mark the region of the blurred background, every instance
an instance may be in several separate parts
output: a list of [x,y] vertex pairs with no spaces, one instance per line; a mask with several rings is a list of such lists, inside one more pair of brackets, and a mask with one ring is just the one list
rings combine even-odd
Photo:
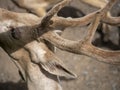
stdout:
[[[82,55],[78,55],[59,50],[60,49],[57,49],[56,54],[69,68],[71,70],[75,73],[77,74],[78,78],[70,80],[61,78],[61,84],[63,88],[63,90],[120,90],[120,66],[111,65],[99,62],[92,58]],[[18,70],[12,61],[10,57],[6,54],[2,48],[0,48],[0,90],[27,90],[27,88],[26,84],[20,77]],[[109,33],[108,31],[107,35],[106,32],[102,31],[102,26],[101,24],[98,28],[98,29],[93,40],[93,44],[98,47],[106,49],[115,50],[120,50],[120,27],[117,27],[109,26]],[[76,18],[80,17],[99,9],[90,5],[84,4],[86,3],[81,2],[81,0],[73,0],[70,4],[62,9],[58,14],[59,16]],[[62,34],[62,37],[72,40],[78,40],[84,37],[87,27],[85,26],[83,27],[72,27],[66,28]],[[10,11],[21,12],[27,12],[27,10],[20,8],[10,0],[0,0],[0,8],[4,8],[10,10]],[[112,8],[111,12],[113,16],[119,16],[120,14],[120,1]],[[109,36],[106,39],[106,35]]]

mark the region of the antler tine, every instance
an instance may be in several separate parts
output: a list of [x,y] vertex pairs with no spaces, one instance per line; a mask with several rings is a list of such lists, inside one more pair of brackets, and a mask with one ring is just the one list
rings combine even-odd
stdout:
[[[108,3],[104,8],[106,9],[102,9],[95,12],[89,14],[83,17],[74,19],[70,18],[56,17],[54,17],[52,18],[53,24],[51,25],[55,27],[58,26],[66,27],[71,26],[84,26],[90,23],[94,17],[95,17],[96,13],[101,12],[103,13],[110,10],[112,7],[118,0],[112,0],[109,2]],[[110,17],[106,16],[106,18],[103,14],[104,17],[102,17],[101,22],[102,22],[112,25],[116,26],[120,26],[120,17],[112,17],[108,16]]]
[[84,42],[88,43],[92,43],[91,42],[93,38],[97,28],[100,22],[101,17],[101,13],[97,13],[99,14],[96,14],[95,18],[91,24],[89,25],[87,33],[85,39],[84,37]]
[[62,8],[66,5],[71,1],[73,0],[63,0],[63,1],[57,4],[45,15],[41,21],[41,22],[40,26],[45,27],[49,25],[49,22],[54,15]]
[[73,18],[75,19],[70,18],[58,17],[57,16],[52,18],[53,24],[52,25],[53,27],[60,26],[64,27],[73,26],[84,26],[90,23],[93,19],[93,18],[97,12],[92,12],[94,13],[91,13],[81,18]]
[[78,41],[74,41],[65,39],[61,37],[53,31],[50,31],[46,33],[41,37],[44,39],[50,42],[57,47],[62,50],[63,50],[73,53],[78,54],[82,54],[96,59],[96,60],[111,64],[113,64],[120,65],[120,51],[110,51],[101,49],[96,47],[91,44],[87,43],[84,42],[84,40]]
[[[88,24],[92,21],[95,16],[97,12],[100,12],[98,11],[91,13],[83,17],[79,18],[73,18],[75,19],[70,18],[58,17],[53,17],[52,19],[53,23],[52,26],[54,27],[58,26],[65,27],[74,26],[72,27],[77,26],[84,26]],[[104,23],[114,26],[120,26],[120,17],[114,17],[110,16],[112,17],[108,16],[110,17],[106,16],[108,17],[103,17],[101,20],[102,23]]]
[[110,1],[109,1],[107,5],[102,9],[98,12],[96,14],[95,19],[91,24],[88,29],[88,30],[87,34],[85,38],[87,40],[84,40],[88,43],[92,43],[91,42],[93,38],[97,28],[102,17],[104,17],[106,14],[112,7],[117,1],[118,0],[112,0]]
[[[92,45],[91,42],[92,39],[97,27],[98,27],[98,25],[102,16],[104,16],[105,13],[112,7],[114,3],[112,3],[118,1],[116,0],[111,0],[106,6],[106,7],[102,9],[99,13],[96,13],[95,18],[92,23],[89,27],[88,33],[86,37],[79,41],[73,41],[64,39],[52,31],[50,31],[44,34],[43,37],[46,41],[47,40],[57,47],[63,50],[64,50],[74,53],[79,54],[83,54],[93,58],[95,58],[99,61],[100,61],[111,64],[116,64],[120,65],[120,51],[115,51],[103,50]],[[111,6],[108,6],[109,5]]]
[[78,41],[74,41],[65,39],[61,37],[56,33],[53,31],[49,31],[43,35],[42,34],[42,38],[50,42],[55,46],[61,49],[69,52],[77,53],[79,53],[75,51],[77,50],[75,50],[78,45],[80,45],[80,42]]
[[104,17],[101,21],[110,25],[116,26],[120,26],[120,16],[118,17],[114,17],[110,16],[108,17]]
[[106,4],[108,5],[104,5],[106,6],[102,9],[101,10],[101,14],[104,14],[112,8],[113,6],[118,0],[111,0]]

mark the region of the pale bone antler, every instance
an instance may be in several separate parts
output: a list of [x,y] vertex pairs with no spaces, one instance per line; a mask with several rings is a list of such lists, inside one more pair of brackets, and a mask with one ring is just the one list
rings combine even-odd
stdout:
[[[82,1],[84,3],[85,3],[94,7],[101,8],[105,7],[105,6],[108,2],[108,0],[79,0]],[[101,30],[104,35],[102,38],[103,41],[105,42],[109,40],[110,28],[111,26],[107,24],[103,23],[102,23],[100,27],[101,27]],[[108,12],[106,13],[106,17],[110,18],[109,17],[111,18],[111,14],[112,13]]]
[[[34,13],[39,16],[43,16],[47,13],[46,12],[45,8],[50,5],[54,2],[54,5],[57,1],[58,2],[63,0],[45,0],[47,1],[43,0],[35,0],[31,2],[31,0],[12,0],[14,1],[20,6],[26,8],[30,11]],[[80,18],[79,20],[79,18],[75,19],[68,19],[61,17],[53,17],[52,20],[55,21],[55,26],[60,26],[58,25],[65,27],[70,26],[74,26],[81,25],[79,26],[86,25],[88,23],[90,23],[96,12],[92,13],[89,13],[91,14],[85,16],[84,18]],[[120,17],[113,17],[109,15],[102,19],[102,22],[104,22],[108,24],[113,25],[120,26]],[[103,8],[106,4],[108,2],[105,2],[105,0],[100,1],[98,0],[93,0],[91,4],[91,1],[89,0],[79,0],[89,4],[99,8]],[[33,4],[30,4],[31,3]],[[64,22],[66,23],[63,23]]]
[[[64,19],[64,21],[66,20],[68,26],[71,25],[72,23],[69,23],[69,22],[73,22],[74,21],[75,24],[74,24],[74,26],[81,25],[81,23],[79,25],[78,22],[84,21],[83,22],[86,20],[86,21],[89,21],[89,22],[93,20],[90,17],[94,17],[96,15],[97,12],[94,13],[86,16],[86,17],[80,18],[77,20],[77,19],[72,19],[72,20],[71,19],[70,20],[69,19]],[[24,34],[23,36],[25,37],[22,37],[23,40],[24,42],[24,39],[27,39],[29,42],[31,39],[34,40],[32,39],[33,38],[33,35],[35,33],[31,32],[34,29],[33,27],[32,29],[30,28],[30,30],[27,30],[28,31],[24,30],[24,32],[21,32],[22,34]],[[26,19],[23,19],[23,21],[21,21],[21,19],[18,18],[26,18],[22,16],[22,14],[21,15],[22,17],[19,16],[20,14],[17,14],[17,15],[14,12],[13,14],[11,12],[9,12],[8,11],[6,13],[4,13],[4,16],[7,16],[5,14],[8,14],[9,13],[10,16],[9,17],[12,17],[13,20],[13,15],[14,15],[15,17],[14,17],[15,20],[16,18],[19,19],[19,22],[21,22],[21,23],[24,22],[24,23],[27,25],[27,23],[25,23],[25,20],[26,22],[30,20],[28,20],[26,21]],[[59,25],[59,24],[61,25],[61,24],[63,25],[64,24],[65,25],[67,24],[63,22],[62,23],[61,22],[60,23],[57,21],[57,25]],[[35,17],[35,16],[30,15],[32,18],[35,18],[35,20],[37,21],[37,20],[41,20]],[[56,18],[56,17],[53,17],[52,20],[54,21],[53,24],[55,23],[54,18]],[[29,33],[29,35],[30,37],[28,37],[26,36],[27,33]],[[111,5],[109,5],[109,4],[111,4],[111,3],[108,4],[107,7],[108,5],[111,6]],[[58,43],[59,44],[61,45],[60,42]],[[1,10],[5,12],[4,10]],[[59,12],[56,10],[56,12]],[[29,16],[29,14],[26,17]],[[88,18],[88,20],[85,19]],[[11,16],[10,13],[12,14]],[[67,46],[65,45],[64,47]],[[42,20],[44,20],[44,18]],[[25,32],[27,32],[26,34]],[[19,30],[16,30],[19,31]],[[50,18],[49,19],[50,20]],[[60,20],[61,18],[59,20]],[[41,31],[42,32],[42,30]],[[53,36],[51,35],[51,36]],[[30,37],[32,37],[30,38]],[[53,42],[51,41],[51,42]],[[64,1],[63,1],[64,2]],[[115,2],[115,1],[114,2]],[[53,10],[53,9],[52,9]],[[2,12],[3,13],[3,12]],[[48,14],[49,14],[49,13]],[[54,13],[55,14],[55,13]],[[24,15],[25,15],[25,14]],[[16,16],[15,15],[16,15]],[[47,15],[48,16],[48,15]],[[53,15],[52,15],[53,16]],[[45,16],[46,17],[46,16]],[[7,17],[8,18],[8,17]],[[13,23],[13,22],[12,22]],[[85,22],[86,23],[86,22]],[[88,23],[88,22],[87,22]],[[63,23],[63,24],[62,24]],[[84,24],[85,25],[85,24]],[[39,26],[39,25],[38,25]],[[40,30],[40,29],[39,29]],[[43,30],[44,31],[44,30]],[[30,33],[29,32],[30,32]],[[24,33],[25,33],[25,34]],[[43,33],[42,33],[43,34]],[[28,39],[29,38],[29,39]],[[50,39],[50,38],[49,38]],[[54,40],[54,39],[53,40]],[[75,44],[76,45],[76,44]],[[59,46],[59,45],[58,45]],[[68,45],[69,46],[69,45]],[[71,49],[72,50],[72,49]],[[73,51],[74,51],[74,50]],[[108,61],[109,61],[109,60]]]
[[[99,10],[98,11],[91,13],[85,16],[84,18],[70,19],[65,20],[65,19],[61,17],[58,17],[54,18],[53,16],[53,21],[57,22],[54,24],[59,25],[60,23],[62,27],[62,25],[65,26],[76,26],[74,25],[78,26],[76,25],[82,25],[80,26],[85,25],[91,22],[92,18],[95,16],[95,12],[96,14]],[[120,17],[113,17],[109,14],[111,13],[109,11],[106,16],[105,14],[105,17],[102,18],[101,21],[108,24],[116,26],[120,26]],[[107,2],[106,0],[91,0],[93,1],[89,0],[79,0],[81,1],[88,4],[101,9],[101,8],[106,7],[104,6],[108,3]],[[66,23],[63,23],[64,22]]]
[[[39,24],[41,19],[31,14],[23,13],[17,13],[8,11],[4,9],[0,9],[0,45],[15,61],[15,62],[20,69],[20,70],[22,73],[24,78],[27,82],[28,88],[30,90],[61,90],[60,84],[58,82],[56,77],[54,76],[53,75],[62,76],[69,78],[75,78],[76,76],[76,75],[66,68],[66,67],[62,61],[56,57],[52,51],[48,49],[49,45],[48,46],[42,41],[37,42],[34,38],[33,34],[38,35],[34,32],[33,32]],[[39,31],[40,29],[42,33],[43,34],[45,30],[41,30],[39,27]],[[45,72],[48,71],[49,73]],[[39,35],[41,35],[40,33]],[[54,74],[52,75],[50,74]]]
[[[53,21],[53,25],[51,25],[55,27],[58,26],[65,27],[74,26],[72,27],[77,26],[84,26],[90,23],[95,16],[96,13],[99,12],[99,11],[95,12],[94,12],[87,15],[81,18],[74,18],[76,19],[69,18],[57,17],[53,17],[51,20]],[[103,17],[101,20],[101,22],[114,26],[120,26],[120,17]]]
[[56,5],[45,15],[41,21],[40,26],[45,27],[49,25],[51,19],[59,10],[72,1],[73,0],[63,0],[63,1]]
[[[46,47],[46,49],[42,50],[48,53],[43,53],[44,58],[43,56],[44,62],[42,59],[39,54],[39,52],[40,52],[38,48],[38,52],[34,49],[37,49],[35,48],[31,48],[30,45],[33,46],[39,47],[39,43],[35,43],[28,45],[27,43],[34,41],[34,33],[35,35],[37,34],[33,32],[35,28],[36,31],[36,26],[39,22],[40,19],[37,17],[33,15],[29,14],[15,13],[7,11],[8,10],[1,9],[0,11],[1,13],[0,18],[1,22],[0,29],[1,29],[0,36],[0,41],[1,45],[6,52],[13,58],[17,60],[20,59],[15,56],[18,55],[13,53],[18,50],[24,47],[25,51],[26,50],[30,52],[28,53],[33,56],[36,55],[37,55],[38,58],[34,59],[31,58],[32,62],[42,64],[42,67],[45,63],[47,68],[44,66],[44,70],[45,69],[51,73],[54,74],[58,75],[58,72],[62,72],[63,70],[63,73],[60,73],[59,76],[74,77],[76,77],[76,75],[69,71],[61,61]],[[50,63],[53,68],[57,67],[56,68],[55,70],[48,70]],[[32,51],[35,51],[36,53],[36,54],[32,55]],[[44,30],[41,30],[41,34],[45,33],[44,32]],[[33,24],[34,26],[34,27],[32,26]],[[28,21],[30,20],[31,22]],[[48,68],[47,66],[48,64]],[[65,73],[66,71],[66,75]],[[68,72],[68,76],[67,74]],[[22,18],[24,19],[21,19]],[[21,21],[18,21],[19,20]],[[6,38],[3,38],[4,37]],[[45,46],[44,47],[45,49]],[[38,55],[37,54],[38,53]]]
[[[48,15],[48,21],[49,21],[53,20],[53,24],[46,23],[46,28],[42,29],[40,28],[43,28],[40,22],[42,20],[41,19],[35,16],[30,14],[20,13],[16,13],[12,12],[2,9],[0,9],[0,45],[10,56],[16,60],[15,62],[21,66],[19,67],[22,67],[23,74],[27,81],[29,89],[34,90],[40,90],[38,89],[45,90],[56,90],[58,86],[59,88],[59,84],[54,81],[53,78],[48,78],[49,75],[45,76],[41,69],[43,69],[55,75],[75,77],[75,75],[66,69],[59,59],[49,50],[47,45],[42,41],[38,42],[39,41],[34,40],[33,35],[41,37],[46,40],[50,41],[52,44],[61,49],[64,50],[78,54],[83,54],[97,59],[104,62],[114,64],[120,64],[120,51],[113,51],[103,50],[96,47],[91,44],[91,41],[98,25],[101,19],[104,15],[112,6],[117,0],[111,0],[106,6],[106,7],[85,17],[77,19],[67,19],[60,17],[54,17],[53,15],[58,12],[57,10],[61,9],[59,8],[55,8],[50,11],[50,12],[54,11],[56,12],[51,15],[47,14],[43,19],[42,24],[46,19]],[[79,41],[73,41],[64,39],[52,31],[55,26],[55,24],[59,26],[59,25],[63,25],[64,27],[72,25],[74,23],[73,27],[74,26],[76,26],[81,25],[80,21],[85,22],[83,25],[90,24],[88,23],[92,22],[89,27],[88,33],[84,39]],[[120,19],[116,22],[115,20],[114,24],[116,25],[120,25]],[[61,6],[59,3],[58,7],[63,7],[62,3],[66,1],[66,0],[62,2],[61,1]],[[36,30],[42,33],[38,33],[32,32],[35,30],[36,32]],[[64,20],[65,22],[66,23],[57,21]],[[49,82],[49,86],[46,87],[46,84],[47,83]],[[42,68],[39,67],[38,64],[42,66]],[[106,22],[110,24],[113,22]],[[86,21],[86,18],[88,18],[88,21]],[[108,17],[104,17],[105,19]],[[60,73],[57,72],[61,71],[60,72]],[[35,48],[38,47],[37,49]],[[43,81],[48,81],[46,82]],[[52,87],[51,84],[53,85]],[[58,89],[61,90],[60,88]]]
[[91,44],[91,42],[95,33],[96,30],[100,21],[104,16],[111,8],[117,0],[110,0],[108,4],[105,7],[95,14],[95,18],[90,25],[88,29],[88,32],[86,36],[83,40],[77,41],[73,41],[64,39],[56,34],[54,32],[50,31],[49,32],[44,34],[43,37],[46,41],[47,40],[57,47],[63,50],[64,50],[74,53],[78,54],[82,54],[95,58],[100,61],[112,64],[120,64],[120,51],[114,51],[104,50],[96,47]]

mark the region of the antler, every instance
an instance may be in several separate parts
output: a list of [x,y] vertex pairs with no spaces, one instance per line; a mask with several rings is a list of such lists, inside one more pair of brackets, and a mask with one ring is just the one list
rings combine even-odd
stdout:
[[[30,26],[31,25],[33,25],[33,26],[29,28],[30,29],[24,27],[20,29],[27,29],[21,31],[18,29],[14,29],[14,31],[19,31],[20,31],[20,35],[25,36],[21,38],[18,39],[22,41],[28,40],[27,41],[32,39],[33,40],[34,40],[33,37],[34,32],[33,31],[37,29],[39,32],[43,32],[41,33],[43,34],[39,34],[39,38],[42,35],[43,39],[47,40],[53,44],[57,47],[63,50],[64,50],[75,53],[79,54],[83,54],[91,57],[96,58],[100,61],[102,61],[113,64],[117,64],[120,62],[119,58],[120,56],[120,52],[118,51],[113,51],[103,50],[92,45],[91,42],[91,41],[93,37],[97,27],[100,21],[105,22],[111,24],[120,25],[120,18],[118,17],[113,18],[113,17],[109,20],[113,21],[112,20],[115,22],[108,22],[108,17],[104,17],[105,13],[118,1],[116,0],[112,0],[102,9],[92,13],[84,17],[76,19],[67,19],[60,17],[53,17],[58,11],[60,9],[65,5],[71,1],[72,0],[65,0],[63,1],[57,5],[51,10],[46,15],[42,20],[40,24],[36,25],[38,24],[41,19],[34,16],[35,15],[24,14],[24,15],[19,13],[19,14],[14,13],[3,10],[1,10],[1,13],[4,14],[0,17],[6,18],[5,15],[7,15],[8,12],[10,17],[7,17],[7,19],[12,19],[13,24],[17,22],[18,23],[16,26],[16,28],[18,24],[18,28],[20,23],[24,23],[25,24],[21,26],[29,25],[28,23],[27,25],[26,21],[30,21],[26,19],[27,16],[32,17],[32,22],[30,22]],[[51,20],[54,22],[50,26],[54,27],[62,25],[61,26],[62,28],[62,26],[66,27],[72,25],[72,26],[76,26],[80,25],[80,26],[88,24],[91,22],[92,22],[88,28],[88,33],[84,39],[79,41],[73,41],[64,39],[51,30],[54,30],[50,28],[49,27],[49,21]],[[47,29],[47,30],[45,29],[45,31],[40,29],[42,27],[45,22],[45,26]],[[21,22],[21,17],[23,18]],[[14,18],[12,17],[14,14]],[[26,43],[22,44],[25,45]],[[34,26],[33,24],[31,23],[34,23]],[[10,31],[10,30],[11,29],[7,30]],[[48,22],[45,21],[47,20]],[[13,33],[16,34],[15,32]],[[28,36],[29,33],[29,38]],[[15,17],[15,21],[14,19]],[[24,19],[25,17],[25,21]],[[10,47],[12,47],[11,45]],[[36,20],[33,20],[34,19]],[[37,27],[36,26],[37,25]]]
[[[39,42],[35,40],[37,35],[39,37],[46,32],[49,31],[50,27],[48,25],[50,19],[46,18],[41,21],[41,19],[33,15],[24,13],[17,13],[8,11],[4,9],[0,9],[0,46],[14,59],[19,62],[22,60],[22,64],[19,64],[22,66],[23,63],[25,63],[24,67],[27,67],[28,59],[29,57],[30,63],[38,64],[36,65],[41,65],[43,68],[45,70],[52,74],[60,76],[71,77],[76,77],[76,75],[66,68],[64,64],[60,59],[56,57],[52,51],[47,47],[49,47],[48,44],[46,46],[45,42],[41,41],[39,41]],[[55,6],[56,11],[60,9],[61,5],[65,4],[70,0],[66,0],[64,1],[57,5],[59,6]],[[44,26],[42,21],[47,19],[48,23],[44,23],[47,24]],[[49,13],[53,15],[55,13]],[[26,52],[25,54],[26,51],[28,55],[26,56]],[[24,56],[26,57],[27,57],[28,58],[24,58]],[[41,22],[41,23],[39,22],[40,20]],[[37,30],[38,32],[38,33],[36,32]],[[39,23],[41,24],[38,24]]]
[[41,24],[39,24],[43,27],[44,27],[48,26],[51,19],[57,12],[71,1],[72,0],[63,0],[63,1],[57,4],[45,15],[41,21]]
[[[91,43],[92,40],[96,30],[100,22],[104,22],[113,25],[119,26],[120,24],[120,18],[118,17],[108,17],[104,15],[112,8],[112,6],[118,1],[116,0],[112,0],[102,9],[92,13],[84,17],[76,19],[71,19],[53,16],[65,5],[67,4],[72,0],[64,0],[58,4],[43,17],[42,19],[30,14],[24,13],[17,13],[9,11],[2,9],[0,9],[0,46],[14,59],[15,59],[24,71],[23,74],[24,77],[28,75],[28,79],[25,79],[33,83],[34,86],[34,83],[36,87],[40,87],[41,89],[41,85],[35,84],[37,80],[40,84],[41,80],[38,78],[36,78],[35,74],[37,74],[39,78],[40,69],[38,68],[41,68],[47,71],[52,74],[62,76],[72,77],[76,77],[76,75],[67,69],[60,59],[55,56],[54,54],[48,47],[44,40],[37,41],[34,39],[41,38],[47,40],[55,46],[63,50],[65,50],[73,53],[86,55],[96,59],[100,61],[112,64],[120,64],[120,51],[114,51],[104,50],[94,46]],[[55,32],[54,33],[54,28],[56,28],[56,26],[61,26],[65,27],[70,26],[81,26],[89,24],[88,29],[86,36],[81,40],[77,41],[73,41],[65,39],[61,37]],[[43,73],[44,78],[48,78]],[[44,79],[43,79],[42,83],[47,83],[43,81],[46,80]],[[53,21],[52,23],[50,22]],[[39,65],[40,67],[37,66]]]
[[[49,31],[49,32],[44,34],[43,37],[46,41],[47,40],[57,47],[63,50],[65,50],[73,53],[86,55],[97,59],[98,60],[106,63],[115,64],[120,64],[120,51],[116,51],[104,50],[96,47],[91,44],[91,42],[95,33],[96,30],[98,26],[100,21],[104,16],[107,11],[111,9],[115,2],[116,4],[117,0],[110,0],[108,4],[102,9],[98,12],[93,13],[91,16],[94,15],[92,16],[96,16],[93,19],[92,23],[89,25],[88,30],[86,37],[82,40],[78,41],[75,41],[67,40],[61,37],[54,32],[53,31]],[[67,25],[69,25],[72,23],[67,23]],[[89,16],[90,15],[86,16],[89,17]],[[76,21],[79,22],[79,21],[80,20]],[[89,22],[88,20],[87,24]],[[77,23],[76,25],[78,25]]]

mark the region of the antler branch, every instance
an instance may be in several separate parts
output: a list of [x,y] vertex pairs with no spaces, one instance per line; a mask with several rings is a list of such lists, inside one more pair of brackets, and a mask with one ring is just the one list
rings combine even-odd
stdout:
[[120,17],[114,17],[108,16],[110,17],[106,17],[102,19],[102,22],[112,25],[116,26],[120,26]]
[[106,63],[115,64],[120,64],[120,51],[114,51],[104,50],[96,47],[91,44],[91,42],[97,28],[102,17],[104,17],[105,13],[109,10],[111,9],[111,8],[117,0],[112,0],[102,9],[101,9],[99,13],[96,13],[95,17],[92,23],[89,25],[87,34],[85,38],[83,38],[83,40],[78,41],[74,41],[63,39],[63,38],[59,36],[55,33],[53,31],[49,31],[49,32],[43,35],[43,37],[46,41],[47,40],[57,47],[63,50],[65,50],[73,53],[86,55],[97,59],[98,60]]
[[[95,16],[96,14],[97,13],[101,11],[99,9],[98,11],[91,13],[83,17],[74,19],[70,18],[57,17],[53,17],[52,19],[53,23],[53,26],[61,26],[65,27],[72,26],[83,26],[89,24]],[[107,16],[102,17],[101,22],[107,23],[108,24],[116,26],[120,26],[120,17],[112,17],[107,15]],[[103,11],[102,10],[103,14],[105,11],[109,11],[112,7],[118,0],[112,0],[103,8],[107,8],[106,9],[102,9]]]
[[41,22],[40,26],[45,27],[49,25],[49,22],[54,15],[62,8],[70,2],[72,0],[63,0],[63,1],[57,4],[45,15],[41,21]]
[[73,41],[65,39],[56,34],[55,32],[49,31],[49,32],[43,35],[43,37],[44,39],[49,41],[50,42],[54,45],[62,50],[63,50],[77,54],[87,55],[88,56],[96,59],[103,62],[111,64],[118,64],[119,66],[120,62],[120,51],[116,51],[104,50],[94,46],[89,43],[82,42],[85,40],[77,41]]
[[[78,26],[84,26],[88,24],[92,21],[95,16],[96,13],[100,11],[98,9],[98,11],[91,13],[83,17],[79,18],[73,18],[75,19],[71,18],[57,17],[57,16],[52,18],[53,23],[52,26],[54,27],[58,26],[65,27],[73,26],[71,27]],[[101,22],[114,26],[120,26],[120,17],[114,17],[110,16],[108,17],[107,15],[105,18],[104,16],[101,20]]]
[[[104,15],[114,4],[118,0],[112,0],[102,9],[96,12],[90,14],[82,18],[76,19],[65,19],[61,17],[57,18],[55,17],[54,19],[53,15],[58,12],[58,10],[71,1],[72,0],[65,0],[56,6],[42,19],[41,24],[42,25],[47,25],[49,24],[46,24],[51,20],[55,21],[54,22],[54,24],[59,25],[67,26],[74,25],[72,26],[80,25],[84,25],[90,23],[92,20],[92,22],[88,28],[88,32],[86,36],[83,40],[77,41],[73,41],[64,39],[56,34],[55,32],[51,31],[49,31],[50,28],[47,28],[49,26],[46,26],[47,30],[49,32],[44,32],[41,29],[42,34],[44,39],[47,40],[53,44],[57,47],[63,50],[64,50],[75,53],[80,54],[84,54],[94,58],[96,58],[100,61],[101,61],[114,64],[119,64],[120,62],[119,57],[120,59],[120,51],[114,52],[116,51],[113,51],[103,50],[96,47],[91,44],[91,41],[93,37],[97,27],[100,21],[102,21],[113,24],[112,22],[109,22],[101,19],[104,17],[106,20],[106,16],[105,18]],[[26,29],[24,30],[20,31],[20,35],[22,35],[22,38],[19,38],[19,41],[24,41],[25,43],[25,39],[29,39],[26,41],[35,40],[31,37],[33,37],[34,32],[31,32],[37,27],[35,25],[41,26],[36,23],[38,23],[40,19],[34,16],[35,15],[30,15],[28,14],[24,16],[24,14],[18,14],[10,12],[4,10],[0,10],[1,14],[2,13],[0,17],[3,17],[1,19],[2,21],[4,17],[8,19],[12,20],[11,24],[16,23],[17,23],[22,26],[21,22],[27,25],[32,25],[34,26],[32,28],[28,28],[31,30],[27,30],[29,29],[24,27],[20,29]],[[29,19],[27,20],[28,19],[23,20],[25,19],[20,20],[21,16],[23,18],[29,17],[28,16],[33,18],[32,21],[34,21],[34,25],[28,21],[30,20]],[[114,25],[116,23],[120,25],[120,21],[113,17],[111,21],[114,19]],[[20,44],[24,42],[19,42],[18,46],[19,45],[22,45]],[[6,17],[8,16],[7,14],[8,12],[10,17]],[[14,41],[18,42],[18,41],[14,39]],[[29,22],[30,23],[28,24],[25,22]],[[19,28],[20,27],[16,25],[16,27],[17,27]],[[13,43],[10,47],[12,47]],[[2,37],[3,34],[0,36]],[[2,40],[4,38],[1,38],[1,39]],[[80,23],[84,22],[83,23],[83,24]],[[13,17],[14,14],[14,19]],[[30,35],[25,35],[28,34]],[[41,36],[40,34],[39,37]],[[47,20],[48,22],[46,22]],[[23,26],[25,26],[24,24]],[[9,29],[8,31],[10,31]],[[16,34],[15,32],[14,34]],[[6,35],[5,33],[4,35]],[[33,20],[34,19],[36,20]],[[12,38],[13,40],[13,37]]]

